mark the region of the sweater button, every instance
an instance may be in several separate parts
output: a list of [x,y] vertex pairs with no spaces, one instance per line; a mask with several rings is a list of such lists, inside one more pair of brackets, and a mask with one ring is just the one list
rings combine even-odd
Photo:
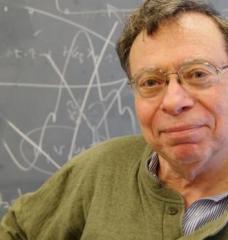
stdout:
[[171,215],[176,215],[178,213],[178,209],[174,207],[169,207],[168,210],[168,214]]

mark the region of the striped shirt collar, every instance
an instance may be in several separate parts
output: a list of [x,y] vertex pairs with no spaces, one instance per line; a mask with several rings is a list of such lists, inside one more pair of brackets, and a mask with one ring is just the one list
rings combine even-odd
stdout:
[[[226,211],[227,211],[228,201],[228,192],[221,194],[204,198],[198,200],[192,203],[185,211],[184,216],[183,214],[182,230],[184,234],[185,235],[189,235],[193,233],[195,231],[200,228],[205,224],[210,222],[214,220],[220,216]],[[159,162],[158,154],[157,153],[153,153],[151,158],[148,161],[148,168],[149,172],[153,175],[155,179],[159,182],[158,172]]]
[[[153,153],[150,159],[149,159],[147,164],[149,172],[153,175],[158,182],[160,182],[158,175],[159,159],[158,154],[155,152],[153,152]],[[205,198],[199,199],[202,200],[211,200],[215,202],[218,202],[226,198],[227,196],[228,198],[228,192],[220,194],[217,195],[211,196]]]

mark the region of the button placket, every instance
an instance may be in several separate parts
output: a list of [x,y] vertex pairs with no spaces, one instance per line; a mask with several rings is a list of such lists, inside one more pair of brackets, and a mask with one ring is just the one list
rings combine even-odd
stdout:
[[177,239],[181,236],[182,230],[181,220],[182,212],[182,206],[179,204],[167,203],[165,207],[163,222],[163,233],[164,239]]
[[179,211],[178,208],[171,206],[169,208],[168,206],[167,213],[170,215],[176,215],[178,212]]

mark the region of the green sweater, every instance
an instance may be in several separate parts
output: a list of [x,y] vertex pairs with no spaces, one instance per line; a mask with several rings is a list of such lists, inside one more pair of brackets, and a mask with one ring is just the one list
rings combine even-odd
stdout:
[[182,219],[184,212],[184,201],[180,195],[159,185],[146,167],[146,163],[151,154],[151,150],[141,137],[125,137],[114,139],[96,146],[82,153],[69,162],[59,171],[55,174],[36,192],[27,194],[17,200],[2,220],[0,230],[0,240],[111,240],[200,240],[204,239],[211,240],[228,240],[228,211],[220,218],[204,226],[189,236],[183,236],[182,229]]

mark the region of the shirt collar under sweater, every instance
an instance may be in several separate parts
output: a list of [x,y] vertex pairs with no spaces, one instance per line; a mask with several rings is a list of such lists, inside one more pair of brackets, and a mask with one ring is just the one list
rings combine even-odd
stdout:
[[[193,232],[205,224],[215,219],[224,213],[224,212],[227,208],[228,204],[228,193],[223,193],[225,194],[221,194],[204,198],[200,199],[201,200],[196,201],[188,207],[185,211],[185,213],[183,219],[183,232],[187,235],[191,234]],[[154,152],[148,162],[148,168],[149,172],[153,175],[157,182],[160,182],[158,176],[157,172],[158,172],[159,161],[158,154]]]

